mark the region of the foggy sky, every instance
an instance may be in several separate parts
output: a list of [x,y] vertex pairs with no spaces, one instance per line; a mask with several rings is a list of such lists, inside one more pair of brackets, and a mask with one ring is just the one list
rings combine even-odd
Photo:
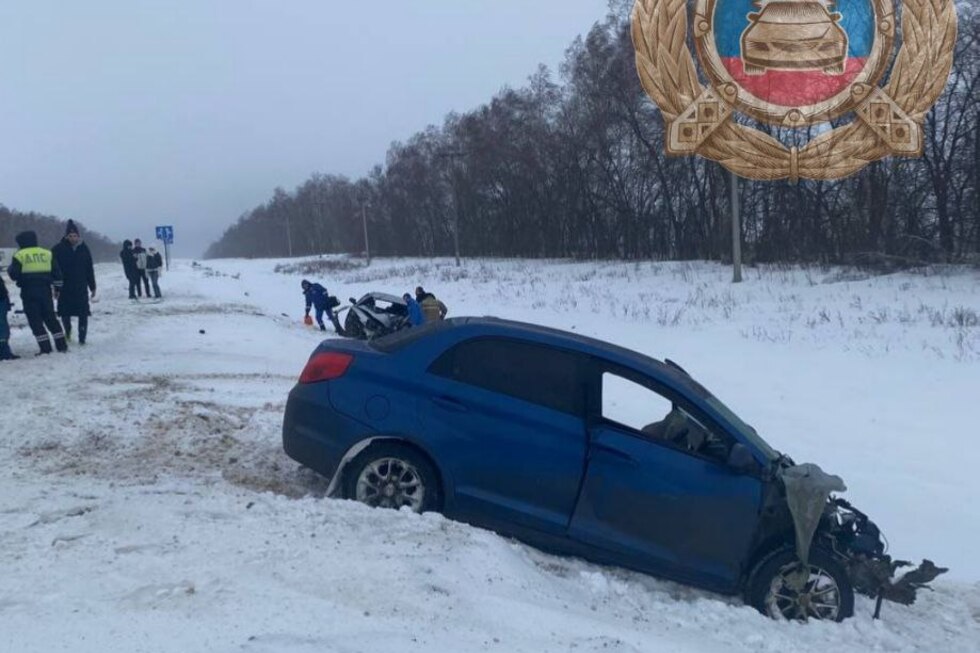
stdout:
[[540,62],[555,72],[568,45],[606,15],[607,0],[186,0],[93,0],[87,1],[11,0],[0,3],[0,202],[10,208],[74,218],[112,238],[152,238],[155,224],[174,224],[177,256],[196,256],[243,212],[268,199],[276,185],[291,190],[317,171],[359,177],[381,162],[391,141],[405,139],[429,124],[441,124],[446,112],[467,110],[487,101],[504,85],[521,86]]

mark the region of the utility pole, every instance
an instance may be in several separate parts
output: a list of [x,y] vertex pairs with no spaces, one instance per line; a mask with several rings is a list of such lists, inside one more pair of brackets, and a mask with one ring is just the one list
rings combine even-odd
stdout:
[[460,249],[459,244],[460,200],[457,159],[466,153],[461,150],[454,149],[438,155],[450,159],[451,171],[451,181],[453,193],[454,204],[453,231],[455,262],[456,267],[461,267]]
[[362,209],[362,220],[364,236],[364,244],[366,256],[366,266],[370,266],[371,260],[369,241],[367,221],[366,212],[367,202],[363,202],[361,207]]
[[742,271],[740,212],[739,184],[738,177],[734,172],[730,172],[731,188],[732,228],[733,282],[738,283],[742,282]]

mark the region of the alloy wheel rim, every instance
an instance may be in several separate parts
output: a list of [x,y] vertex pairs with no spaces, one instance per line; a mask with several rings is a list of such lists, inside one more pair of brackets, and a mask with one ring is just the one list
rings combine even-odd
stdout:
[[414,512],[420,512],[425,498],[425,486],[416,467],[403,459],[387,457],[370,462],[362,471],[358,478],[356,486],[356,500],[370,506],[375,507],[398,509],[407,506]]
[[770,617],[791,620],[805,621],[811,618],[826,620],[836,620],[840,614],[841,604],[841,592],[836,580],[823,568],[810,564],[809,575],[800,589],[796,578],[802,570],[800,563],[791,563],[781,568],[772,581],[766,599],[766,610]]

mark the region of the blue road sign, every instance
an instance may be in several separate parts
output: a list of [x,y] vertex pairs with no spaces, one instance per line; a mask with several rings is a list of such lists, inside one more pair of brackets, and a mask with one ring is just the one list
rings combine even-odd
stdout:
[[162,241],[167,244],[173,244],[173,227],[168,225],[169,226],[156,226],[156,238]]

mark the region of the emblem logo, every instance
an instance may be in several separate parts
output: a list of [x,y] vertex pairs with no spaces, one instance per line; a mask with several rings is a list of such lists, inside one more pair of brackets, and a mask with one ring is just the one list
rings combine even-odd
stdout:
[[[709,84],[704,86],[687,45],[688,13],[686,0],[636,0],[631,20],[638,73],[644,88],[661,110],[667,122],[667,152],[674,155],[697,154],[717,161],[740,176],[757,179],[834,179],[848,176],[875,160],[891,155],[920,156],[923,147],[922,120],[943,89],[951,66],[956,34],[956,15],[953,0],[903,0],[902,46],[895,56],[895,0],[695,0],[692,35],[701,72]],[[802,148],[789,148],[768,134],[734,122],[736,112],[763,122],[793,128],[828,122],[852,113],[857,118],[849,124],[824,131]],[[888,73],[887,83],[880,89],[878,85]]]

